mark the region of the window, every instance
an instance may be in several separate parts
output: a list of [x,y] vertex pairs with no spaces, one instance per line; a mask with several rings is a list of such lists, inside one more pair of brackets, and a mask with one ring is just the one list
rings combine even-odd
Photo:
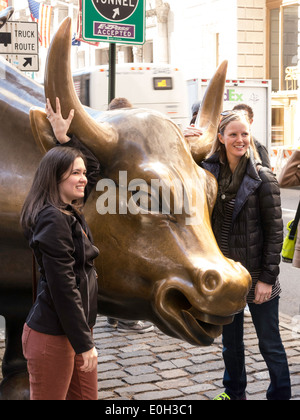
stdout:
[[279,45],[280,35],[279,31],[280,21],[280,12],[279,14],[280,9],[274,9],[270,11],[270,43],[269,54],[270,58],[269,63],[270,61],[270,66],[269,70],[272,81],[273,90],[278,92],[279,88],[279,65],[280,61],[279,56],[279,49],[280,51]]
[[284,145],[284,107],[282,106],[277,106],[272,108],[272,144],[275,145]]
[[[292,68],[296,69],[298,65],[298,37],[300,34],[300,28],[298,29],[299,16],[299,12],[300,8],[297,4],[292,6],[284,7],[283,10],[283,49],[282,47],[283,55],[283,76],[282,87],[287,90],[289,90],[289,86],[286,82],[286,86],[284,88],[284,82],[287,81],[288,69],[290,69],[292,78]],[[297,75],[295,71],[295,82],[297,79]],[[292,84],[291,91],[295,85],[296,84]]]
[[274,146],[291,147],[297,139],[298,135],[296,118],[298,105],[299,74],[300,66],[300,2],[295,0],[266,0],[268,12],[268,78],[272,79],[272,142]]
[[267,0],[269,8],[269,77],[272,79],[274,91],[291,90],[297,90],[297,77],[299,58],[299,52],[298,39],[300,39],[300,9],[299,2],[295,0],[295,4],[284,5],[284,0],[275,2]]

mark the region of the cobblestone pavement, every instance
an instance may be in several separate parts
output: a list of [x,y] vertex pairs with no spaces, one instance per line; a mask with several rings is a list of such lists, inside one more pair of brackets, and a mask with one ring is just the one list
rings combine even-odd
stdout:
[[[99,380],[99,400],[209,400],[223,391],[222,385],[223,367],[221,338],[217,339],[212,347],[195,347],[182,341],[168,337],[155,328],[153,332],[145,334],[127,334],[121,333],[107,326],[105,318],[99,317],[94,332],[95,338],[99,352],[98,376]],[[259,352],[258,343],[251,318],[245,317],[245,326],[246,361],[248,378],[247,399],[252,400],[264,400],[269,383],[269,375],[266,365]],[[300,327],[298,318],[293,319],[281,314],[281,333],[288,356],[291,374],[294,400],[300,400]],[[0,360],[3,355],[4,347],[4,341],[0,339]]]

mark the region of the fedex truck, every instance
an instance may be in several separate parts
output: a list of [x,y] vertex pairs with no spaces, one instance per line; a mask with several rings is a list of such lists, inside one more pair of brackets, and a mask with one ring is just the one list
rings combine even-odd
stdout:
[[[272,84],[271,80],[251,80],[247,79],[243,80],[239,79],[240,80],[227,80],[224,95],[224,110],[231,110],[238,104],[244,103],[250,106],[254,112],[254,122],[252,128],[252,132],[255,138],[261,142],[271,152],[272,117],[271,97],[272,89]],[[195,101],[202,100],[209,82],[209,79],[193,79],[188,81],[188,90],[190,109]]]
[[[162,112],[174,121],[178,125],[182,128],[186,127],[189,121],[188,110],[188,101],[186,87],[186,82],[182,72],[177,68],[170,65],[148,64],[130,64],[117,65],[116,76],[116,97],[122,97],[127,99],[132,103],[135,108],[144,108],[153,109]],[[89,106],[95,109],[105,111],[108,107],[108,66],[101,66],[72,73],[76,91],[83,105]]]

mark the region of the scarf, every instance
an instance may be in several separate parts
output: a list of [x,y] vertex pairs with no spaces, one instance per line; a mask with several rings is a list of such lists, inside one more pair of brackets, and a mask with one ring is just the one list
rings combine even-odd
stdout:
[[225,164],[221,164],[220,172],[218,182],[218,191],[217,198],[213,214],[213,227],[216,238],[218,243],[220,243],[222,231],[222,227],[225,216],[226,208],[227,203],[235,198],[240,187],[245,174],[249,158],[245,154],[241,159],[234,173],[233,174],[231,170],[228,162]]

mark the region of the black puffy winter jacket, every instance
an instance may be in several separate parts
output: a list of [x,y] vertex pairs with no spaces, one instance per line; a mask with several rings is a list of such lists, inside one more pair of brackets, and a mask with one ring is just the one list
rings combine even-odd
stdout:
[[[279,274],[280,257],[283,241],[283,225],[281,204],[280,189],[276,178],[270,169],[264,167],[258,166],[252,154],[247,165],[246,172],[236,197],[231,227],[229,235],[229,242],[230,258],[241,263],[250,273],[261,270],[261,274],[259,280],[270,285],[274,285]],[[202,163],[202,167],[210,172],[218,179],[220,171],[220,167],[219,154],[217,153],[212,156]]]

